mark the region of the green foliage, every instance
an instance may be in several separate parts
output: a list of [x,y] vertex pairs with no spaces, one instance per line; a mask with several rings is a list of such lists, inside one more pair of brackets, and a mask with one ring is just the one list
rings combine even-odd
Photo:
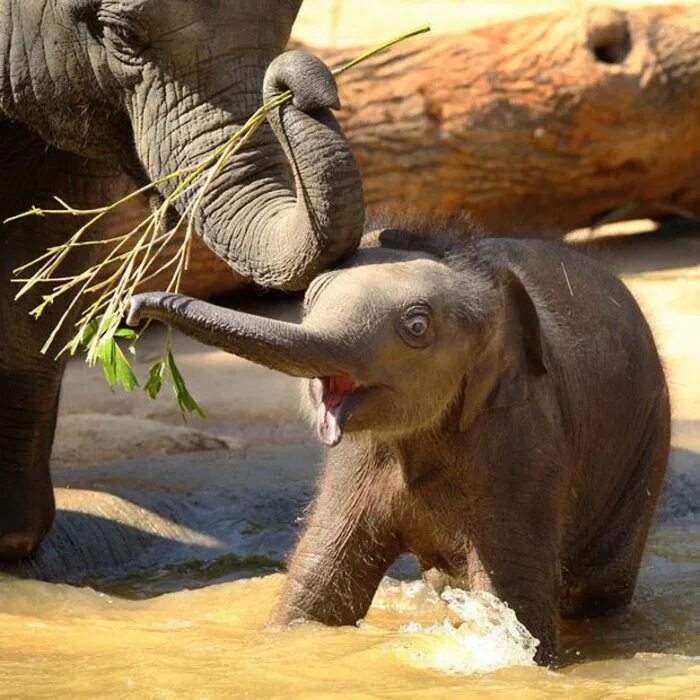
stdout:
[[144,392],[153,400],[156,400],[165,382],[166,361],[161,359],[153,365],[151,367],[149,371],[149,377],[143,388]]
[[183,378],[176,364],[172,351],[168,348],[167,357],[167,363],[174,390],[175,395],[184,419],[188,413],[196,413],[203,418],[207,418],[204,412],[191,395],[186,386]]
[[104,338],[100,343],[98,347],[98,359],[102,366],[105,378],[112,389],[118,384],[122,386],[124,390],[130,393],[140,385],[126,357],[114,338]]
[[189,392],[183,377],[177,365],[169,342],[165,358],[161,358],[150,368],[148,380],[142,389],[154,401],[159,395],[169,377],[174,393],[184,419],[190,414],[195,413],[206,419],[206,414]]
[[[104,317],[96,317],[84,328],[80,340],[80,346],[88,355],[94,357],[94,364],[101,365],[106,381],[113,390],[118,384],[126,391],[130,393],[140,386],[138,380],[128,359],[117,342],[116,338],[131,341],[129,352],[135,355],[135,344],[141,336],[134,329],[126,328],[109,329],[112,322]],[[148,379],[142,388],[145,394],[152,400],[156,400],[165,384],[170,381],[184,420],[190,414],[195,413],[205,419],[206,414],[190,393],[182,374],[177,366],[171,346],[171,334],[168,333],[163,356],[150,367]]]

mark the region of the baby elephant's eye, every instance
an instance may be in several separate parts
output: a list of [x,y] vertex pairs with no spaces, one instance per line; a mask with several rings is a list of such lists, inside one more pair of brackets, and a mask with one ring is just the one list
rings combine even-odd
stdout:
[[424,335],[427,331],[429,326],[429,321],[427,317],[419,316],[420,317],[415,317],[408,322],[408,328],[411,333],[415,336],[420,336]]
[[422,307],[410,309],[403,315],[401,326],[401,334],[405,342],[413,347],[423,347],[430,342],[431,335],[431,318],[429,309]]

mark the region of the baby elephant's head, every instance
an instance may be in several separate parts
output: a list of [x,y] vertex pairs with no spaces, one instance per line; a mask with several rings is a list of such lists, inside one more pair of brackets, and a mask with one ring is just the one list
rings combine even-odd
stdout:
[[[229,310],[177,295],[143,294],[133,299],[129,321],[134,323],[144,316],[162,319],[198,339],[287,374],[307,378],[303,404],[323,443],[334,447],[346,433],[366,431],[392,439],[436,424],[448,410],[459,410],[462,423],[471,419],[490,397],[492,401],[520,391],[513,369],[521,360],[527,364],[527,332],[521,326],[538,323],[533,305],[517,278],[509,280],[465,257],[458,264],[420,252],[373,247],[355,253],[342,268],[322,274],[311,283],[304,300],[304,317],[300,324],[287,323]],[[513,322],[518,326],[511,343],[508,339]],[[539,348],[539,326],[532,337]]]
[[331,372],[317,376],[309,381],[305,399],[307,413],[314,417],[319,436],[326,445],[337,445],[344,432],[370,430],[377,433],[404,434],[435,422],[456,399],[462,388],[469,360],[480,352],[489,318],[498,307],[498,296],[491,280],[477,274],[468,279],[440,261],[424,254],[378,248],[358,252],[344,268],[318,276],[307,291],[302,325],[321,340],[321,345],[329,348],[338,359]]

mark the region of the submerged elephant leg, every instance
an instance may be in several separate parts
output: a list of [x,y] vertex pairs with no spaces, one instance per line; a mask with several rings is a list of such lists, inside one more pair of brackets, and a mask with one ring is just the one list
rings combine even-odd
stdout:
[[455,588],[460,588],[467,591],[469,587],[468,581],[463,577],[449,575],[435,567],[427,568],[424,566],[422,577],[424,583],[431,588],[439,595],[448,587]]
[[[280,602],[272,617],[272,624],[281,625],[298,620],[316,621],[333,626],[354,625],[365,616],[383,575],[401,551],[398,541],[385,533],[380,536],[371,530],[371,525],[362,524],[354,519],[327,525],[323,523],[331,514],[317,511],[294,552]],[[332,517],[337,521],[341,517],[336,514]]]
[[535,660],[539,663],[550,663],[555,660],[558,646],[558,610],[556,602],[559,598],[559,583],[558,564],[552,557],[537,555],[516,534],[508,544],[489,535],[481,536],[475,533],[475,539],[471,542],[460,563],[451,565],[449,573],[434,567],[424,568],[423,581],[439,595],[448,587],[475,592],[487,592],[507,603],[515,612],[518,619],[539,642]]
[[324,476],[320,494],[315,503],[306,529],[292,556],[280,603],[272,617],[272,624],[287,624],[296,620],[312,620],[328,625],[353,625],[365,616],[384,573],[402,550],[402,544],[390,526],[390,515],[384,509],[389,501],[385,476],[381,471],[360,469],[348,475],[341,458],[336,464],[340,469],[329,469]]
[[[514,610],[518,619],[539,642],[535,658],[536,663],[548,665],[555,662],[559,649],[559,612],[561,588],[559,489],[548,481],[548,488],[542,488],[538,480],[544,471],[557,473],[559,463],[555,455],[518,454],[515,459],[508,457],[506,443],[499,443],[500,455],[493,463],[499,466],[480,470],[484,482],[471,485],[488,503],[488,511],[484,511],[471,522],[466,538],[464,557],[466,571],[460,571],[460,561],[452,575],[464,575],[470,590],[488,592],[505,602]],[[510,432],[518,438],[517,431]]]
[[559,644],[559,614],[560,578],[558,558],[548,552],[547,542],[542,540],[539,552],[535,543],[539,539],[536,533],[532,533],[532,540],[527,542],[528,537],[513,533],[513,537],[509,537],[505,540],[495,540],[491,537],[479,538],[474,543],[474,551],[470,556],[469,589],[491,593],[507,603],[514,610],[518,619],[539,642],[535,659],[539,664],[551,664],[556,660]]

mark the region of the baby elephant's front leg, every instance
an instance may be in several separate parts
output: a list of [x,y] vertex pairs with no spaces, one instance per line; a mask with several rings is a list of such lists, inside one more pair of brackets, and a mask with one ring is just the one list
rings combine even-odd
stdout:
[[291,558],[288,573],[279,604],[273,615],[272,624],[281,625],[297,620],[312,620],[328,625],[353,625],[365,616],[384,573],[401,551],[399,539],[392,533],[387,521],[386,510],[379,501],[387,492],[383,484],[365,482],[376,479],[376,474],[364,481],[359,473],[349,477],[335,478],[326,474],[320,493],[313,507],[308,526]]

